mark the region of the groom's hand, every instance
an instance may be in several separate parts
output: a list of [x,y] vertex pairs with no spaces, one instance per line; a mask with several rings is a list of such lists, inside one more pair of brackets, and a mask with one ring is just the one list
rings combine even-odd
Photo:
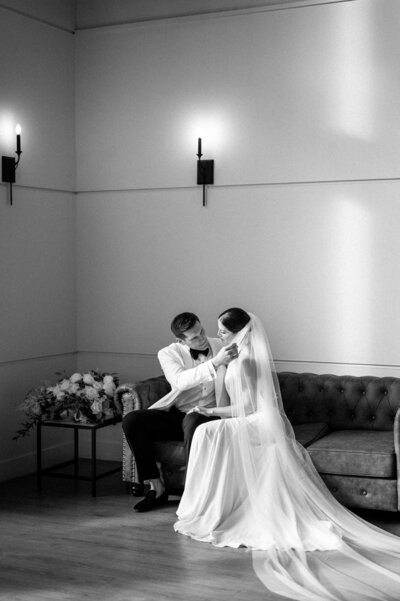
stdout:
[[222,365],[227,365],[229,362],[238,357],[238,350],[237,345],[238,344],[234,343],[230,345],[222,348],[213,359],[212,362],[216,370]]
[[194,412],[209,417],[211,414],[208,409],[204,407],[197,406],[186,413],[189,414]]

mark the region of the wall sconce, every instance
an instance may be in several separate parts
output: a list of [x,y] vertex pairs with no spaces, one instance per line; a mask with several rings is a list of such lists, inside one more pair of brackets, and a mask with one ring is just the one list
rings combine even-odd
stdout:
[[201,138],[198,138],[198,150],[197,157],[198,155],[197,168],[197,185],[203,185],[203,206],[206,206],[206,185],[214,184],[214,160],[201,160],[202,154],[202,142]]
[[21,126],[17,123],[16,130],[16,147],[17,160],[13,157],[2,156],[2,182],[10,184],[10,205],[13,205],[12,198],[12,184],[15,183],[15,173],[19,163],[22,152],[21,147]]

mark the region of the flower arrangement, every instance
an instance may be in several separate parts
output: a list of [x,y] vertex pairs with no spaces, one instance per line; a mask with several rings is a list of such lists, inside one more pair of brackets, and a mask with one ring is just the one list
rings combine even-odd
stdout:
[[57,376],[64,376],[53,386],[41,386],[29,391],[19,409],[25,412],[28,419],[16,433],[14,439],[27,435],[39,420],[54,419],[70,419],[83,423],[94,423],[103,419],[119,415],[123,412],[114,397],[114,393],[119,382],[117,375],[104,373],[94,370],[84,373],[75,373],[69,377],[57,372]]

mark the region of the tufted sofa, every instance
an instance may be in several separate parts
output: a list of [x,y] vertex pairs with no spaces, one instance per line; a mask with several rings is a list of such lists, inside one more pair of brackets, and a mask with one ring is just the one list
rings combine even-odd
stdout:
[[[308,373],[280,372],[278,376],[285,410],[293,426],[297,440],[306,447],[318,471],[332,493],[340,502],[349,507],[400,511],[400,378],[391,377],[319,375]],[[170,387],[164,376],[118,387],[116,394],[124,407],[124,414],[139,408],[146,408],[169,391]],[[157,443],[157,452],[163,475],[169,489],[183,489],[185,474],[183,446],[181,441],[167,441]],[[125,439],[123,445],[123,479],[134,483],[136,477],[134,460]]]

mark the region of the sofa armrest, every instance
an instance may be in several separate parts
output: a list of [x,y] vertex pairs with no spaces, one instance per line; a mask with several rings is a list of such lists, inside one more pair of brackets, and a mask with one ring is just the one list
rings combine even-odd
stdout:
[[394,443],[395,451],[397,459],[398,474],[398,478],[400,478],[400,409],[398,409],[395,416],[394,423]]
[[398,409],[395,416],[394,423],[394,444],[396,457],[397,471],[397,488],[398,496],[397,494],[398,502],[398,509],[400,512],[400,409]]
[[135,408],[135,398],[134,383],[125,383],[125,384],[118,386],[114,394],[114,399],[117,406],[121,408],[121,412],[124,416]]
[[122,385],[117,388],[115,393],[116,401],[121,404],[123,411],[123,416],[134,410],[141,409],[147,409],[154,403],[168,393],[172,389],[164,375],[133,383],[127,383]]
[[[155,402],[161,398],[172,389],[164,376],[160,376],[152,378],[134,383],[126,383],[118,387],[115,392],[115,397],[116,403],[122,406],[122,413],[124,417],[132,411],[140,409],[146,409]],[[137,480],[136,467],[132,452],[127,442],[125,435],[123,433],[123,480],[127,482],[133,483]]]

